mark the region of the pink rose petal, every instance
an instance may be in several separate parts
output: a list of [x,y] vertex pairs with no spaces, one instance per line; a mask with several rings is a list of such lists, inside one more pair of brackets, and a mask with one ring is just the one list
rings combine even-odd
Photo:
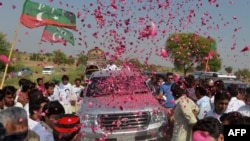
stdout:
[[0,60],[6,64],[10,63],[9,62],[8,58],[4,55],[0,55]]

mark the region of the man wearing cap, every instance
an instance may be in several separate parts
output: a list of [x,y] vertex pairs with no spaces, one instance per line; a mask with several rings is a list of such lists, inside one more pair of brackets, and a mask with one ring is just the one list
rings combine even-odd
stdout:
[[81,128],[80,122],[80,118],[78,116],[70,114],[65,114],[56,118],[55,124],[53,129],[53,133],[54,141],[72,141],[77,140],[79,132]]

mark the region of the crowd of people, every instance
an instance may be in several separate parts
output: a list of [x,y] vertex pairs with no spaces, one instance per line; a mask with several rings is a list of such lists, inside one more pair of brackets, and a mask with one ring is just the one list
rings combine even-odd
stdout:
[[[250,88],[241,88],[234,84],[232,84],[225,88],[222,80],[196,81],[192,75],[181,77],[171,72],[164,75],[153,75],[146,83],[152,92],[152,94],[159,102],[163,106],[164,112],[168,121],[168,127],[165,131],[166,138],[172,141],[198,141],[214,139],[219,141],[223,141],[223,126],[236,124],[245,125],[250,124]],[[83,91],[82,80],[77,77],[74,81],[74,85],[69,83],[69,76],[63,75],[60,80],[54,77],[51,81],[46,82],[41,78],[37,78],[36,83],[23,78],[18,81],[19,88],[9,85],[0,90],[0,141],[28,140],[33,141],[75,141],[79,139],[81,135],[80,131],[82,126],[80,123],[80,118],[75,114],[81,105]]]
[[12,85],[8,85],[3,88],[0,92],[0,141],[23,141],[27,140],[32,141],[71,141],[78,140],[79,136],[79,132],[81,128],[80,119],[76,114],[81,102],[80,94],[81,95],[84,88],[81,84],[82,79],[76,78],[74,81],[74,85],[69,84],[69,78],[66,74],[61,77],[61,81],[57,78],[52,79],[52,80],[45,83],[42,78],[37,78],[36,84],[28,79],[21,78],[18,83],[19,87],[18,89]]
[[235,84],[231,84],[226,89],[222,79],[214,80],[195,80],[193,75],[189,75],[183,78],[175,74],[170,72],[165,75],[154,75],[149,79],[146,82],[152,91],[155,98],[159,100],[159,101],[165,109],[165,113],[168,119],[169,127],[167,131],[168,139],[172,141],[188,141],[192,140],[195,141],[210,140],[214,139],[219,141],[224,140],[223,133],[223,125],[250,125],[250,88],[242,88]]

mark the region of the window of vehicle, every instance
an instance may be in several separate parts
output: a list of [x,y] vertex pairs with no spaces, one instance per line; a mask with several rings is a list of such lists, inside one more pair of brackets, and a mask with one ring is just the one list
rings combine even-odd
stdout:
[[237,83],[231,82],[224,82],[224,87],[227,89],[229,85],[234,84],[235,84],[240,88],[246,89],[248,86],[247,84],[243,83],[239,83],[235,82]]
[[47,71],[53,71],[55,69],[53,68],[45,68],[42,70]]
[[88,86],[86,96],[91,97],[91,96],[95,97],[96,96],[100,96],[114,94],[118,95],[129,94],[136,94],[145,93],[149,92],[149,90],[142,78],[133,76],[110,76],[106,77],[96,77],[92,78],[90,83]]
[[43,69],[42,73],[45,74],[50,74],[54,73],[55,69],[54,71],[54,66],[45,66]]

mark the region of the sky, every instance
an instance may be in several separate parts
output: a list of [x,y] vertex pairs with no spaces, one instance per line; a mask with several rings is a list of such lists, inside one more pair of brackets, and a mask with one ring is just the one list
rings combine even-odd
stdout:
[[[250,13],[249,9],[250,5],[250,0],[166,0],[31,0],[42,3],[57,8],[61,8],[74,13],[77,15],[77,31],[69,30],[74,34],[75,42],[74,46],[68,44],[40,42],[41,37],[44,27],[30,29],[22,25],[20,27],[15,44],[15,50],[38,53],[39,52],[52,52],[59,49],[66,53],[69,56],[75,56],[79,54],[86,54],[88,50],[98,47],[105,51],[107,56],[115,55],[120,58],[137,58],[143,63],[154,64],[169,67],[173,67],[171,59],[161,56],[161,50],[164,49],[166,41],[170,34],[183,32],[196,33],[205,37],[209,36],[215,39],[217,43],[217,51],[222,59],[223,63],[222,71],[226,66],[232,66],[234,71],[244,68],[249,68],[250,57],[248,56],[249,51],[240,52],[242,49],[250,47]],[[15,34],[16,28],[19,22],[22,11],[24,0],[0,0],[0,32],[7,34],[7,40],[12,42]],[[155,27],[155,33],[146,37],[140,37],[146,26]],[[103,24],[97,22],[95,15],[98,8],[103,18]]]

